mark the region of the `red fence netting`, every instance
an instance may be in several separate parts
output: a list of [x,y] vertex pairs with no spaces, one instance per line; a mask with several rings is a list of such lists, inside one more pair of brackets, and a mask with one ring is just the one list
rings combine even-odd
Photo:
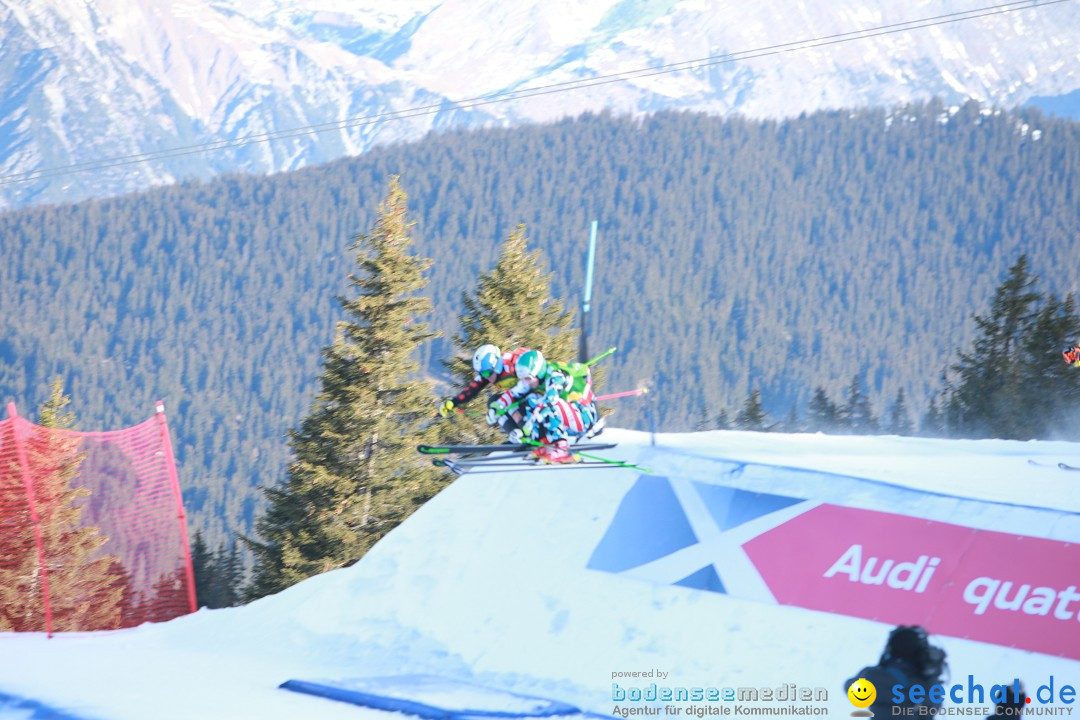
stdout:
[[163,406],[159,404],[154,418],[128,429],[106,432],[81,432],[40,427],[17,415],[14,404],[8,404],[8,417],[0,422],[0,631],[88,631],[131,627],[147,621],[164,621],[196,610],[195,590],[182,501]]

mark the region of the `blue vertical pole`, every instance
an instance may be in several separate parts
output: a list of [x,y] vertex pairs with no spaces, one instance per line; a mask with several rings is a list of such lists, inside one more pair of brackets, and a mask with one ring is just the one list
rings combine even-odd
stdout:
[[598,220],[592,220],[587,262],[584,300],[582,308],[582,315],[579,352],[579,362],[585,362],[589,361],[587,338],[587,323],[591,302],[593,272]]

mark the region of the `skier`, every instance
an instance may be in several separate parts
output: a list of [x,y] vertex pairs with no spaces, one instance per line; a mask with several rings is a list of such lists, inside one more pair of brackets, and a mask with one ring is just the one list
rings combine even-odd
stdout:
[[[477,349],[473,355],[472,364],[476,376],[463,390],[453,397],[442,400],[439,406],[439,415],[446,418],[458,407],[463,406],[478,396],[486,387],[491,386],[503,389],[511,387],[518,382],[516,369],[519,358],[530,350],[524,347],[504,353],[494,344],[484,344]],[[500,430],[507,433],[519,428],[522,418],[521,412],[499,413],[489,404],[487,416],[489,426],[499,424]],[[499,392],[491,398],[492,405],[503,394]]]
[[492,402],[499,412],[508,412],[524,406],[525,411],[521,429],[522,436],[543,444],[531,453],[536,460],[547,463],[565,463],[579,460],[569,450],[569,439],[596,435],[602,429],[591,384],[591,372],[586,364],[578,363],[568,365],[546,361],[541,352],[533,350],[520,355],[515,370],[520,381]]
[[1080,368],[1080,346],[1072,345],[1064,349],[1062,354],[1066,363]]

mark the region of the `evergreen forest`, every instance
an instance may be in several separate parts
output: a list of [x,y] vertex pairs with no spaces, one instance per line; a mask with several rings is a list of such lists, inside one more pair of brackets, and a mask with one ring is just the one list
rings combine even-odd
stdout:
[[[144,421],[159,398],[165,402],[192,532],[198,531],[202,562],[235,568],[235,539],[253,531],[268,502],[262,489],[281,485],[293,460],[289,439],[312,409],[355,263],[354,239],[373,228],[392,176],[407,193],[413,253],[431,261],[418,294],[431,301],[425,324],[437,336],[418,344],[416,376],[433,386],[430,408],[461,382],[461,338],[471,341],[478,325],[460,328],[466,301],[491,307],[477,279],[493,272],[507,238],[525,239],[550,274],[550,291],[579,324],[590,222],[599,227],[588,343],[594,353],[615,345],[619,351],[603,361],[602,393],[649,386],[649,395],[611,401],[608,426],[673,432],[735,425],[756,428],[876,430],[1080,439],[1079,425],[1057,408],[1053,424],[1014,417],[1006,430],[977,420],[985,392],[1019,395],[1027,377],[1043,378],[1042,392],[1072,400],[1075,385],[1062,380],[1061,343],[1078,339],[1071,294],[1080,288],[1080,125],[1038,112],[930,103],[884,109],[822,112],[777,122],[670,112],[635,118],[592,114],[542,125],[446,132],[321,166],[273,176],[230,176],[80,204],[37,207],[0,214],[0,394],[25,414],[48,399],[53,378],[61,378],[82,430],[115,429]],[[1021,309],[1001,328],[998,302]],[[1010,372],[1007,387],[981,391],[1000,378],[1002,366]]]

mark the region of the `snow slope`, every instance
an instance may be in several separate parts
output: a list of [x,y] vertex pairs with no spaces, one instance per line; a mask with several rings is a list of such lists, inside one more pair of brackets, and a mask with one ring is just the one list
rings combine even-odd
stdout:
[[[32,699],[78,718],[133,720],[148,718],[361,718],[385,713],[276,689],[283,680],[372,677],[424,673],[564,701],[593,712],[612,714],[612,673],[660,669],[677,686],[777,686],[784,682],[829,689],[829,715],[846,717],[852,709],[839,687],[846,678],[877,659],[890,625],[649,581],[585,567],[638,473],[628,469],[577,469],[464,475],[383,540],[355,566],[322,575],[244,607],[196,613],[167,623],[114,632],[56,636],[0,634],[0,695]],[[658,436],[610,429],[603,438],[620,442],[611,456],[648,465],[656,475],[802,497],[1010,532],[1080,543],[1080,475],[1030,463],[1080,462],[1080,443],[951,441],[888,437],[837,437],[723,432]],[[1050,677],[1080,686],[1080,661],[937,635],[934,641],[946,649],[955,682],[971,674],[986,686],[1018,676],[1031,688]],[[0,718],[29,717],[9,704]]]

